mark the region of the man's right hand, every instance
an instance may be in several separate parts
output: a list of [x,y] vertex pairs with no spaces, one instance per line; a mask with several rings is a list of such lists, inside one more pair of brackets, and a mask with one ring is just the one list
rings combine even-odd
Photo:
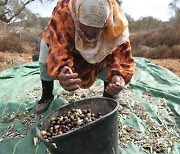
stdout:
[[78,79],[78,75],[77,73],[73,73],[71,68],[67,66],[64,66],[61,70],[61,71],[58,77],[60,85],[66,90],[70,92],[71,91],[72,91],[76,90],[80,88],[80,86],[79,86],[81,81],[79,77]]

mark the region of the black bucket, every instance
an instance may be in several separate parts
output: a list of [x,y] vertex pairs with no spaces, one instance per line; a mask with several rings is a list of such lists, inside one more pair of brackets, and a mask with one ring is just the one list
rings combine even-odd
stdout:
[[[41,135],[39,128],[36,128],[36,134],[39,139],[43,142],[44,142],[49,151],[53,154],[118,154],[118,110],[119,104],[113,99],[108,98],[104,97],[99,97],[97,98],[91,98],[78,101],[65,106],[58,109],[54,111],[45,118],[42,123],[42,128],[43,130],[47,130],[50,124],[50,118],[52,117],[56,117],[62,115],[65,111],[69,111],[73,108],[78,108],[82,110],[87,109],[91,109],[92,112],[96,114],[100,112],[102,113],[102,117],[95,121],[87,125],[72,131],[68,132],[64,134],[52,137],[52,141],[46,141]],[[56,146],[53,145],[52,142],[56,144]]]

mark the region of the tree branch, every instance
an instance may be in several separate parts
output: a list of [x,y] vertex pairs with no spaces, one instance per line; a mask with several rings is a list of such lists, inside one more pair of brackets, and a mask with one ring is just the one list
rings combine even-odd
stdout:
[[[9,18],[6,16],[7,12],[6,13],[4,12],[3,11],[1,15],[0,13],[0,21],[2,21],[6,23],[8,23],[22,12],[22,11],[26,6],[28,4],[36,0],[28,0],[28,1],[24,3],[21,7],[14,12]],[[4,3],[2,0],[0,4],[2,4],[6,5],[8,1],[8,0],[5,1]]]
[[21,11],[25,8],[26,5],[35,0],[28,0],[27,2],[23,4],[23,6],[16,11],[8,20],[9,22],[18,15],[19,15]]
[[0,1],[0,6],[3,6],[7,4],[8,0],[4,0],[6,1]]

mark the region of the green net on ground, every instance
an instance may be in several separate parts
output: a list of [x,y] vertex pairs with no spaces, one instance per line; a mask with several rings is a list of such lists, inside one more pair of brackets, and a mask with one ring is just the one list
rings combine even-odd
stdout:
[[[143,58],[135,58],[136,64],[137,66],[135,74],[130,82],[120,94],[121,99],[128,104],[126,107],[119,107],[119,153],[126,154],[134,153],[138,154],[145,153],[163,153],[180,154],[180,78],[168,70],[153,64]],[[102,96],[103,88],[103,84],[101,80],[97,80],[95,84],[88,89],[82,89],[75,92],[68,93],[59,86],[57,81],[55,81],[55,87],[54,91],[55,99],[49,108],[47,112],[40,116],[37,116],[32,108],[41,95],[41,85],[39,77],[39,67],[38,62],[33,62],[17,67],[13,67],[4,71],[0,72],[0,153],[15,154],[42,154],[46,153],[46,148],[44,144],[38,141],[34,134],[35,127],[38,126],[45,116],[57,108],[63,105],[69,101],[76,101],[87,97]]]

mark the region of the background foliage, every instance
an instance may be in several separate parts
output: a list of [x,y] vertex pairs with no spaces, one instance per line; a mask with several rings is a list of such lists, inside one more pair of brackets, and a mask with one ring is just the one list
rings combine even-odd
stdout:
[[[169,8],[172,14],[174,14],[166,23],[150,16],[141,18],[135,21],[130,15],[126,14],[126,16],[129,22],[129,28],[131,33],[130,38],[132,46],[132,52],[134,56],[137,56],[149,58],[180,58],[180,8],[178,8],[180,2],[177,0],[173,0],[169,4]],[[40,1],[44,3],[48,1],[54,1],[52,0],[0,0],[0,52],[8,52],[31,53],[33,54],[39,52],[39,44],[43,31],[47,24],[50,18],[46,17],[46,18],[41,17],[37,14],[32,13],[31,10],[27,9],[25,6],[32,2],[35,3],[35,1]],[[123,4],[121,0],[118,0],[119,4]]]

